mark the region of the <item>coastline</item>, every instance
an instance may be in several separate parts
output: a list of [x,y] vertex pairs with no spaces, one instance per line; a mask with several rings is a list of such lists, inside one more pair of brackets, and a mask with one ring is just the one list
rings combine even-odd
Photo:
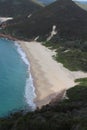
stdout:
[[[18,42],[15,41],[15,44],[17,51],[24,63],[25,64],[27,65],[27,75],[28,75],[26,79],[25,92],[24,96],[27,104],[29,105],[27,106],[30,106],[32,110],[35,110],[36,109],[36,105],[33,101],[33,100],[36,96],[35,91],[35,87],[33,85],[33,79],[30,72],[30,63],[28,59],[27,58],[25,53],[21,47],[18,43]],[[31,94],[30,92],[31,90]]]
[[13,41],[18,41],[18,39],[10,35],[8,35],[0,33],[0,38],[5,38],[6,40],[6,38]]
[[26,41],[18,40],[18,39],[13,37],[9,35],[6,35],[0,34],[0,37],[7,38],[10,40],[16,41],[18,43],[25,53],[30,63],[30,71],[33,78],[33,82],[35,89],[36,98],[34,99],[34,103],[37,105],[35,106],[41,108],[42,106],[52,102],[52,103],[56,101],[56,100],[59,101],[66,96],[66,90],[78,84],[75,81],[76,79],[83,78],[87,77],[87,73],[85,73],[81,71],[71,71],[66,68],[60,63],[59,63],[52,58],[53,55],[55,55],[55,52],[42,45],[41,43],[34,41]]
[[44,46],[40,43],[35,41],[29,42],[21,41],[17,41],[26,54],[28,59],[30,62],[30,70],[33,78],[33,82],[35,87],[35,91],[36,97],[34,101],[35,102],[37,107],[41,108],[42,106],[47,104],[51,102],[53,102],[57,99],[59,101],[63,98],[66,92],[66,90],[78,84],[76,82],[75,84],[75,79],[87,77],[87,73],[86,73],[79,71],[78,72],[74,71],[73,72],[67,69],[60,63],[59,63],[52,58],[53,55],[55,55],[55,52],[53,52]]

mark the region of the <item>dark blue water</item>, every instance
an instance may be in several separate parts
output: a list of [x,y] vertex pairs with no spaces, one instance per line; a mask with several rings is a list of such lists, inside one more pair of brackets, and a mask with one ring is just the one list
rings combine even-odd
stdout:
[[[30,96],[30,100],[29,98],[31,104],[33,101],[33,95],[34,97],[32,86],[32,82],[30,82],[30,87],[29,85],[29,81],[31,81],[31,79],[29,79],[27,69],[28,71],[28,65],[26,65],[20,55],[17,50],[18,49],[14,44],[13,42],[8,40],[2,39],[0,39],[0,116],[4,116],[8,114],[8,113],[13,111],[16,110],[24,109],[25,107],[29,105],[29,102],[27,102],[29,97]],[[29,95],[28,96],[26,90],[28,91],[30,89],[31,92],[27,92],[31,94]],[[27,82],[26,80],[27,78]],[[29,86],[29,89],[28,88]]]

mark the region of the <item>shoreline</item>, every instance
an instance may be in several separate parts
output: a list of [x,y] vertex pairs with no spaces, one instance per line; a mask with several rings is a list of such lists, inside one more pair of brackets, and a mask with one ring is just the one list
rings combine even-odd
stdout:
[[[14,41],[16,42],[14,43],[17,49],[17,51],[24,63],[25,64],[27,65],[27,72],[28,76],[26,78],[25,93],[24,96],[26,100],[26,102],[28,105],[29,106],[33,109],[31,110],[35,110],[36,109],[36,105],[33,101],[33,100],[36,96],[35,91],[35,87],[33,85],[33,80],[32,76],[30,72],[30,64],[29,60],[28,60],[26,55],[22,48],[21,47],[18,43],[19,42]],[[30,90],[31,90],[31,94],[30,94]],[[29,97],[29,93],[30,95]],[[31,88],[32,89],[30,89],[30,88]]]
[[87,77],[87,73],[85,73],[81,71],[71,71],[66,68],[60,63],[59,63],[52,58],[53,55],[55,55],[55,52],[54,52],[41,44],[41,43],[34,41],[28,41],[18,40],[18,39],[13,37],[9,35],[3,35],[2,37],[0,33],[0,37],[7,38],[10,40],[16,41],[18,43],[25,53],[30,63],[30,71],[33,78],[33,82],[35,89],[36,98],[34,99],[34,103],[37,105],[35,106],[40,108],[44,105],[55,102],[57,100],[59,101],[66,96],[66,90],[78,84],[75,81],[75,79],[83,78]]
[[8,35],[0,33],[0,38],[3,38],[14,41],[18,41],[18,39],[10,35]]
[[[55,102],[55,101],[57,98],[59,102],[63,97],[66,91],[65,89],[58,93],[52,91],[51,88],[47,90],[47,94],[46,95],[47,95],[45,99],[41,100],[40,98],[41,98],[42,89],[40,92],[38,87],[42,86],[42,83],[47,85],[47,83],[50,87],[50,85],[46,79],[44,75],[42,70],[40,68],[42,68],[38,65],[37,64],[36,66],[35,68],[35,63],[36,65],[37,63],[37,60],[34,59],[34,57],[32,57],[31,52],[30,54],[26,46],[24,45],[25,41],[18,41],[17,44],[18,42],[21,48],[22,48],[26,55],[28,60],[29,60],[30,64],[30,70],[33,80],[33,84],[35,88],[36,99],[35,97],[34,102],[36,104],[36,108],[40,108],[44,105],[48,104],[49,103]],[[39,77],[37,76],[39,76],[38,72],[37,73],[36,70],[38,71],[38,68],[39,66],[39,73],[42,74],[43,74],[43,75],[42,79],[39,80],[43,80],[39,83],[38,81]],[[36,75],[34,74],[36,73]],[[44,95],[45,96],[45,92]]]
[[74,71],[73,72],[67,69],[60,63],[59,63],[52,58],[53,55],[55,55],[55,52],[53,52],[44,46],[40,43],[35,41],[29,42],[21,41],[17,41],[26,54],[28,59],[30,62],[30,71],[32,75],[34,84],[36,97],[34,101],[35,102],[37,107],[41,108],[42,106],[52,102],[55,102],[56,100],[60,101],[64,96],[66,92],[66,90],[78,84],[76,82],[75,84],[75,79],[83,78],[87,77],[87,73],[86,73],[79,71],[78,72]]

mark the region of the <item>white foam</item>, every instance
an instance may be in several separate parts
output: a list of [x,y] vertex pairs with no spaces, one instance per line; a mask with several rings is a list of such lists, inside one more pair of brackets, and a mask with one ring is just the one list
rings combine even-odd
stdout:
[[28,73],[29,75],[26,81],[25,91],[25,95],[24,96],[28,105],[33,109],[31,110],[35,110],[36,108],[36,106],[34,102],[33,101],[36,96],[35,92],[35,88],[33,84],[33,79],[30,72],[30,65],[25,53],[24,52],[20,46],[16,41],[15,43],[16,48],[17,46],[17,50],[22,59],[27,66],[28,64]]
[[[25,94],[25,98],[27,103],[32,109],[33,110],[37,109],[36,108],[36,106],[34,102],[33,104],[33,99],[36,97],[34,85],[33,87],[33,80],[31,74],[29,74],[29,77],[26,81]],[[32,91],[32,96],[31,94]]]
[[15,44],[17,48],[17,50],[25,64],[29,66],[29,62],[26,56],[26,55],[20,46],[16,41]]

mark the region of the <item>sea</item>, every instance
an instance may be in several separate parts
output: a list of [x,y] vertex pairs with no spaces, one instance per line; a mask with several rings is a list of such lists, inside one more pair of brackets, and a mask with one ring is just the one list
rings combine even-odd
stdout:
[[25,110],[31,111],[35,109],[36,107],[34,102],[33,101],[36,95],[35,96],[35,91],[33,83],[33,80],[30,71],[30,64],[27,58],[25,53],[24,53],[22,49],[18,43],[7,39],[0,38],[0,117],[8,116],[11,112],[12,113],[16,111]]

